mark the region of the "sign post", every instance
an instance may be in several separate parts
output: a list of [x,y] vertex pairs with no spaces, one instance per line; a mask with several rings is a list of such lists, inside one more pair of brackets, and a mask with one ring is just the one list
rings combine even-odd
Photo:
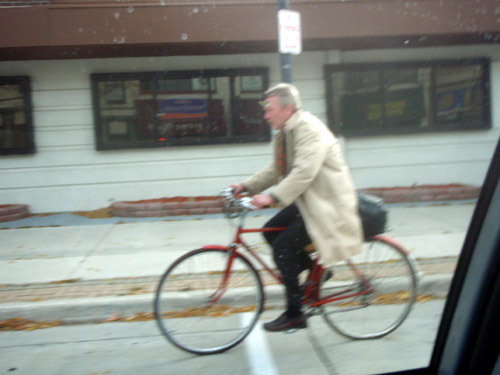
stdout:
[[302,51],[301,40],[300,13],[288,10],[289,4],[288,0],[278,0],[278,26],[279,48],[281,63],[282,81],[288,83],[292,83],[292,71],[291,54],[298,54]]
[[302,51],[301,35],[300,14],[299,12],[288,10],[279,10],[278,13],[279,37],[279,52],[283,54],[292,54],[299,55]]

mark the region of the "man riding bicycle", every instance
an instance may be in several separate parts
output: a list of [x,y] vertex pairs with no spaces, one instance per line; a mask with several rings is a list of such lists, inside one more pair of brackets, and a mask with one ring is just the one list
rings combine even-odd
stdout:
[[[245,191],[253,196],[252,204],[260,209],[275,204],[284,208],[266,223],[264,227],[287,227],[282,232],[266,232],[264,236],[273,249],[273,258],[281,274],[286,291],[287,310],[276,319],[265,324],[264,328],[269,331],[280,331],[307,327],[306,319],[301,309],[301,301],[302,295],[298,279],[299,273],[312,268],[312,261],[303,248],[312,242],[319,253],[323,266],[328,267],[361,251],[363,238],[361,224],[357,209],[357,199],[349,171],[344,161],[338,141],[326,126],[316,117],[310,113],[302,110],[300,96],[296,87],[290,84],[281,83],[265,91],[265,100],[261,103],[264,110],[264,118],[272,129],[278,131],[274,139],[275,149],[275,162],[241,183],[232,185],[235,195]],[[268,194],[260,194],[272,186],[276,187]]]

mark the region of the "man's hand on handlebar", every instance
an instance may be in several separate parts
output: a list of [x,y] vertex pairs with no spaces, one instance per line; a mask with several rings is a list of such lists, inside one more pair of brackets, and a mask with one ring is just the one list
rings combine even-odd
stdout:
[[[257,208],[258,209],[262,209],[268,207],[269,207],[274,204],[274,200],[272,196],[268,194],[262,194],[260,195],[256,195],[252,197],[251,204]],[[235,183],[237,184],[231,184],[230,186],[233,190],[232,192],[233,196],[237,196],[246,190],[242,184]]]
[[243,185],[241,184],[231,184],[230,186],[233,190],[233,195],[236,196],[243,192],[245,189]]
[[257,195],[253,196],[251,203],[259,209],[262,209],[271,206],[274,202],[272,196],[268,194],[263,194],[265,195]]

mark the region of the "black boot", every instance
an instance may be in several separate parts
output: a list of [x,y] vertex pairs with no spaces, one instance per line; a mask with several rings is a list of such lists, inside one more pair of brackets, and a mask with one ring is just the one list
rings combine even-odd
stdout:
[[302,313],[299,315],[292,317],[288,317],[287,313],[285,312],[276,319],[270,322],[264,324],[264,328],[265,330],[274,332],[295,329],[302,329],[307,327],[306,316]]

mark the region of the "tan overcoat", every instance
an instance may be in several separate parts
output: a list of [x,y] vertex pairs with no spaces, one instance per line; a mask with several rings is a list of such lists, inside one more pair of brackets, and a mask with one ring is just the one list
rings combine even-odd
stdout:
[[275,185],[272,193],[284,207],[295,202],[304,220],[307,231],[320,255],[321,262],[328,266],[359,253],[362,245],[362,230],[357,208],[357,198],[350,174],[342,155],[338,141],[328,128],[316,117],[308,112],[298,110],[288,120],[285,125],[287,170],[287,176],[279,176],[276,161],[242,183],[251,195],[257,194]]

